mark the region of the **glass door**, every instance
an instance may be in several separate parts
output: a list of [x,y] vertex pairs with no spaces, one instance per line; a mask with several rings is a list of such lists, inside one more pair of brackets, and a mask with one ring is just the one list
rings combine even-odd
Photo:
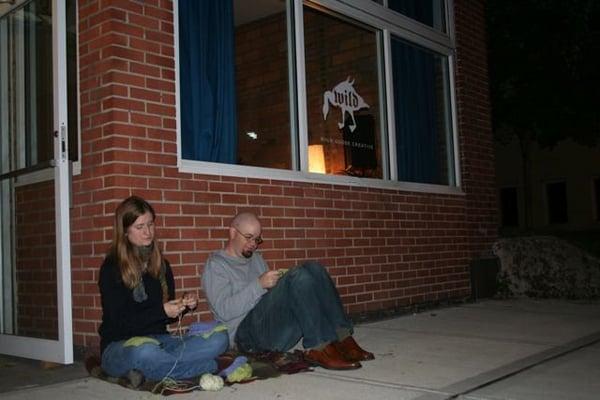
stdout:
[[0,9],[0,260],[0,353],[69,364],[73,361],[71,299],[69,223],[70,188],[67,101],[66,3],[62,0],[31,0],[18,2]]

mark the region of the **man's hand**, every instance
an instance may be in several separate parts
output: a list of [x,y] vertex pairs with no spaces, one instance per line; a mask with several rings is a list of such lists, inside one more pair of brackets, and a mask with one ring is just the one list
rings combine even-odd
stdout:
[[277,283],[281,275],[280,275],[279,271],[268,271],[264,273],[259,277],[259,282],[262,288],[267,289],[274,287]]
[[179,316],[185,309],[186,306],[183,303],[182,299],[178,299],[176,300],[172,300],[168,302],[163,304],[164,310],[166,315],[171,318],[175,318]]

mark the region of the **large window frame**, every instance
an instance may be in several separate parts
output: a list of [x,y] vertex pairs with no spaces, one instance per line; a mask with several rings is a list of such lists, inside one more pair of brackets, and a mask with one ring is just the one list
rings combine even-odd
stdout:
[[[288,0],[292,3],[288,7],[288,30],[293,32],[293,38],[288,38],[290,61],[290,71],[295,74],[295,92],[291,92],[290,107],[296,107],[297,119],[290,121],[292,131],[296,130],[299,136],[292,142],[298,143],[291,160],[293,169],[288,170],[183,159],[181,155],[181,118],[177,117],[177,161],[180,172],[216,175],[356,186],[396,189],[423,192],[451,194],[463,194],[461,187],[455,88],[455,46],[453,18],[453,0],[445,0],[447,34],[441,32],[369,0]],[[387,140],[383,149],[384,166],[386,170],[383,179],[314,173],[308,172],[308,134],[303,8],[307,4],[339,14],[382,31],[383,50],[381,86],[385,103],[381,105]],[[397,181],[396,138],[396,123],[394,115],[393,83],[391,48],[392,36],[403,39],[447,58],[449,87],[449,113],[452,143],[451,143],[453,175],[449,177],[451,183],[447,185]],[[181,109],[179,63],[179,22],[178,1],[174,1],[176,92],[176,102],[177,116],[181,115]]]

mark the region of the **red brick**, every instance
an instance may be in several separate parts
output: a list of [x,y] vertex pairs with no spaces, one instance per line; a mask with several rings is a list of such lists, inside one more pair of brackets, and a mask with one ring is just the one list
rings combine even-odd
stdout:
[[169,10],[161,9],[148,6],[145,9],[145,10],[144,14],[148,16],[155,17],[162,20],[168,21],[172,21],[173,17],[173,13]]
[[150,30],[155,30],[159,28],[159,21],[153,18],[146,17],[142,15],[134,14],[129,14],[129,23],[133,25],[137,25]]
[[110,32],[115,31],[127,35],[131,37],[135,37],[142,38],[144,35],[144,30],[141,28],[124,22],[113,20],[108,23],[102,26],[102,32],[112,31]]
[[142,5],[138,3],[130,1],[114,0],[101,0],[102,8],[107,8],[112,7],[116,8],[121,9],[135,13],[142,13],[143,9]]
[[125,99],[114,97],[110,97],[102,102],[102,109],[107,110],[113,108],[118,108],[126,110],[130,110],[143,111],[145,108],[145,103],[138,101],[129,99]]
[[[135,38],[131,38],[129,41],[129,46],[134,49],[143,51],[147,53],[160,53],[160,44],[157,43],[150,40],[147,40]],[[145,38],[150,39],[147,33]]]
[[126,21],[126,13],[123,11],[109,8],[105,9],[103,8],[99,8],[97,13],[94,14],[89,17],[89,22],[90,26],[100,25],[107,21]]
[[150,114],[166,116],[174,117],[175,115],[175,107],[171,106],[165,106],[157,104],[149,103],[146,106],[146,112]]
[[235,185],[231,183],[213,182],[209,182],[209,190],[213,192],[234,192],[235,190]]
[[137,124],[141,125],[158,127],[162,126],[162,121],[160,117],[152,115],[137,113],[131,113],[131,121],[133,124]]
[[[128,67],[128,71],[132,73],[141,75],[159,77],[161,76],[160,68],[153,66],[145,64],[137,63],[132,61]],[[155,101],[160,101],[160,95],[159,93],[155,95],[159,97]],[[131,96],[136,97],[132,92]],[[147,100],[152,100],[151,98]]]
[[102,58],[116,57],[124,59],[133,61],[144,62],[144,53],[140,51],[113,45],[102,49]]
[[[132,86],[131,91],[131,97],[143,100],[149,101],[160,102],[162,98],[161,92],[156,91],[138,88],[133,88]],[[143,66],[140,68],[155,68],[150,66]],[[142,71],[131,71],[139,73]],[[132,63],[132,65],[140,65],[138,64]]]
[[[174,82],[166,81],[167,80],[156,79],[147,77],[146,80],[146,88],[149,89],[158,90],[168,92],[174,92],[175,90],[175,86]],[[146,61],[154,65],[155,63],[148,61]]]

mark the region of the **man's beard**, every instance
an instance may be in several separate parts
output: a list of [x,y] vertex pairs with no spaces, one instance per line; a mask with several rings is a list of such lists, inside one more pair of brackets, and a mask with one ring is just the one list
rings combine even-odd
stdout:
[[242,256],[246,257],[244,258],[249,258],[253,255],[253,251],[251,250],[245,250],[247,251],[242,251]]

